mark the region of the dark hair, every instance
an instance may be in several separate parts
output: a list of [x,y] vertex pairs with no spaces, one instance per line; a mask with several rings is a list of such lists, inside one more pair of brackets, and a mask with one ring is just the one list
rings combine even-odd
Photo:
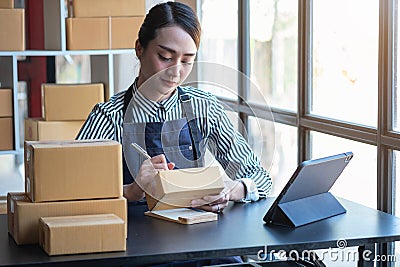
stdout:
[[198,48],[200,43],[201,27],[197,16],[193,10],[188,6],[184,4],[177,2],[166,2],[158,4],[151,8],[146,16],[142,25],[139,31],[139,41],[143,48],[147,47],[148,43],[156,37],[156,30],[160,28],[171,26],[179,26],[189,34],[195,43],[196,47]]

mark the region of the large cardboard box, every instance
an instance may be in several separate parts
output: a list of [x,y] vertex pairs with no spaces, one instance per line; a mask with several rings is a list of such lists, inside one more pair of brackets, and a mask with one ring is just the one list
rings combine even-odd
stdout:
[[78,17],[91,17],[124,16],[145,16],[146,12],[145,5],[145,0],[72,0],[72,13],[74,13],[69,16]]
[[81,128],[85,121],[45,121],[41,118],[26,118],[25,121],[25,140],[30,141],[37,141],[60,140],[74,140]]
[[75,140],[73,141],[25,141],[25,190],[29,198],[34,202],[57,201],[69,200],[90,199],[110,198],[122,196],[122,146],[118,142],[110,140]]
[[20,51],[25,50],[25,20],[24,9],[0,9],[0,50],[5,51]]
[[14,0],[0,0],[0,9],[10,9],[14,8]]
[[14,146],[13,123],[13,118],[11,117],[3,117],[5,118],[0,118],[0,150],[13,150]]
[[94,83],[90,84],[42,84],[42,116],[47,121],[71,121],[75,120],[79,121],[86,120],[89,114],[95,105],[100,102],[104,102],[104,87],[102,83]]
[[12,101],[13,99],[12,94],[12,90],[10,89],[0,89],[0,117],[12,117],[13,115],[13,106]]
[[144,17],[111,17],[111,28],[110,32],[111,34],[111,38],[110,49],[118,49],[135,48],[135,42],[138,38],[138,34],[140,29],[141,24],[143,23]]
[[39,217],[43,217],[98,214],[112,213],[121,218],[126,224],[125,236],[127,236],[127,200],[123,197],[106,199],[90,200],[68,201],[32,203],[25,193],[19,192],[10,192],[7,196],[8,231],[18,245],[29,244],[38,244]]
[[39,221],[39,244],[48,255],[59,255],[119,251],[126,251],[125,228],[124,221],[114,214],[97,214],[95,215],[65,216],[55,217],[42,217]]
[[210,167],[181,169],[174,170],[160,171],[155,178],[155,192],[151,195],[147,194],[146,197],[149,210],[160,210],[184,207],[191,207],[191,200],[201,198],[208,195],[218,195],[224,188],[223,178],[225,174],[219,166],[208,166]]
[[67,50],[80,50],[117,49],[130,49],[134,48],[135,42],[138,37],[139,29],[144,19],[143,15],[138,17],[109,17],[87,18],[66,18],[67,38]]

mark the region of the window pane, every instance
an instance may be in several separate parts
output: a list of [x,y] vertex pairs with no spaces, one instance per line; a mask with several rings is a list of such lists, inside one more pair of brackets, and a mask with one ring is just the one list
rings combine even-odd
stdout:
[[259,158],[263,167],[265,167],[270,173],[273,181],[273,185],[271,195],[276,197],[290,178],[297,166],[297,132],[296,127],[289,126],[277,123],[274,124],[271,122],[253,117],[249,117],[249,143],[255,153]]
[[[237,1],[203,0],[201,2],[201,13],[202,37],[199,52],[198,60],[216,63],[237,70],[237,65],[238,51],[237,47],[238,39],[238,5]],[[212,92],[217,95],[236,99],[237,97],[237,88],[228,88],[229,90],[224,89],[220,86],[207,85],[204,89]],[[208,77],[216,76],[210,80],[215,80],[216,78],[237,79],[237,74],[232,77],[221,77],[218,72],[206,71],[209,69],[200,67],[198,74],[201,82],[203,77],[203,76]],[[233,89],[236,89],[235,93],[229,92]]]
[[[289,110],[295,110],[297,101],[297,64],[298,0],[258,0],[256,1],[250,1],[250,46],[251,78],[268,101],[271,106],[277,107]],[[249,101],[260,102],[258,95],[250,91],[249,97]]]
[[362,0],[336,0],[334,1],[313,1],[313,30],[312,53],[313,75],[312,83],[313,88],[311,109],[312,113],[333,118],[367,125],[375,127],[377,123],[378,61],[379,17],[379,0],[366,1]]
[[358,142],[315,132],[311,132],[312,154],[312,158],[319,158],[332,155],[350,151],[354,153],[354,157],[353,158],[338,179],[330,191],[337,196],[345,198],[352,201],[357,202],[370,207],[376,209],[377,205],[377,187],[376,183],[377,179],[377,168],[376,147]]

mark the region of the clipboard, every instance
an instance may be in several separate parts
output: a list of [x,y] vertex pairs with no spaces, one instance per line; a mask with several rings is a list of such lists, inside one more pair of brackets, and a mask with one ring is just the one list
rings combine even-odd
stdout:
[[165,220],[182,224],[193,224],[219,220],[218,219],[218,215],[216,213],[199,210],[195,209],[187,208],[178,208],[174,209],[169,209],[163,210],[149,211],[145,212],[145,215]]

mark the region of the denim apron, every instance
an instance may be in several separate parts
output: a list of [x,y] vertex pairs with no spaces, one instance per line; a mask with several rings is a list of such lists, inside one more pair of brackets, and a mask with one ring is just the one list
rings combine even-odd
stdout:
[[133,90],[132,86],[125,92],[124,101],[123,148],[124,184],[132,183],[138,173],[142,163],[146,158],[137,152],[131,145],[131,143],[136,143],[146,150],[151,157],[161,154],[165,155],[168,162],[175,162],[175,169],[185,168],[200,167],[204,166],[205,145],[202,141],[201,133],[196,124],[190,97],[184,93],[180,87],[178,87],[178,97],[182,107],[183,115],[182,119],[164,121],[160,122],[137,123],[133,123],[132,114],[130,104]]

